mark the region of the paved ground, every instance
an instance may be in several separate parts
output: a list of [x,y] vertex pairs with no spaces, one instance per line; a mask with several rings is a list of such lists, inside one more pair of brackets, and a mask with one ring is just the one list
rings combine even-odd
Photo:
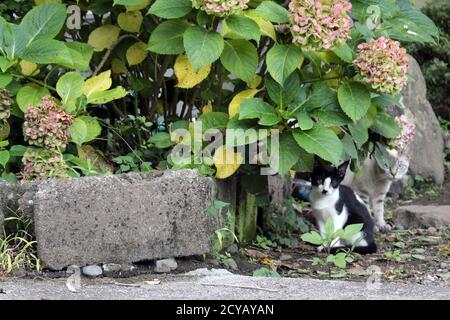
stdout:
[[[82,278],[81,287],[75,292],[70,292],[66,284],[66,279],[47,279],[43,280],[19,279],[9,279],[0,283],[0,300],[5,299],[109,299],[215,299],[225,300],[232,299],[375,299],[450,299],[450,288],[435,288],[418,285],[402,285],[381,283],[377,289],[360,282],[328,281],[311,279],[273,278],[261,278],[233,275],[224,270],[209,271],[205,269],[182,275],[160,276],[161,284],[147,284],[143,282],[154,279],[147,277],[142,277],[116,280],[105,278],[93,280]],[[119,285],[118,282],[126,285]]]

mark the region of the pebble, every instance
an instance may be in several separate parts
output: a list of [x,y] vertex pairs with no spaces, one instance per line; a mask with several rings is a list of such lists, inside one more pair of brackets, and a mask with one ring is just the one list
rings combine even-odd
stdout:
[[121,271],[122,267],[120,264],[110,263],[108,263],[103,265],[103,271],[106,272],[117,272]]
[[156,265],[154,271],[157,273],[167,273],[176,270],[178,267],[178,265],[175,259],[173,258],[168,258],[170,259],[165,259],[156,261]]
[[103,273],[103,272],[102,268],[96,265],[89,265],[91,266],[86,266],[82,268],[82,274],[88,277],[98,277],[102,275]]
[[429,234],[433,235],[437,235],[438,234],[438,230],[434,227],[429,227],[427,230]]
[[229,260],[228,258],[228,262],[227,260],[230,269],[235,270],[235,271],[239,269],[238,265],[237,264],[234,259],[230,258]]
[[412,251],[415,253],[419,254],[423,254],[425,253],[425,249],[421,248],[414,248]]

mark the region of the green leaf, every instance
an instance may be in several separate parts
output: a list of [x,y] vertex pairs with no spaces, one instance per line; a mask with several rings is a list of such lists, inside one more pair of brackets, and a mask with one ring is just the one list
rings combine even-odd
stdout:
[[345,43],[334,47],[333,52],[341,59],[345,62],[350,63],[354,62],[353,61],[353,52],[352,50],[347,43]]
[[365,125],[363,121],[359,121],[355,124],[351,125],[349,125],[349,128],[351,135],[357,144],[358,149],[359,148],[367,142],[369,138],[368,132],[368,128]]
[[123,6],[130,5],[135,5],[142,4],[146,2],[146,0],[114,0],[113,4],[116,5],[125,5]]
[[69,65],[73,62],[72,57],[69,53],[68,49],[64,42],[56,40],[50,39],[41,39],[35,41],[31,43],[20,57],[25,60],[35,63],[40,64],[54,64]]
[[68,55],[69,53],[71,65],[67,67],[83,71],[91,70],[89,64],[93,55],[94,50],[92,46],[86,43],[76,42],[66,42],[65,44],[68,50]]
[[350,158],[354,158],[354,159],[358,158],[358,153],[353,139],[351,135],[349,134],[345,134],[345,135],[342,139],[343,147],[345,152]]
[[18,105],[21,111],[25,113],[27,110],[29,105],[35,106],[41,102],[42,97],[46,96],[51,94],[49,92],[46,88],[33,86],[29,85],[25,85],[18,91],[16,99]]
[[298,130],[294,131],[294,137],[300,147],[301,147],[309,153],[315,154],[323,159],[328,161],[335,165],[336,165],[340,162],[343,149],[342,143],[336,135],[331,129],[317,125],[311,129],[306,131],[302,131]]
[[279,24],[288,23],[289,21],[289,14],[287,10],[285,8],[278,4],[272,1],[264,1],[256,8],[255,12],[261,17],[269,21],[274,22]]
[[294,45],[276,45],[270,49],[267,54],[267,67],[270,74],[280,85],[283,85],[286,79],[300,66],[303,56],[300,48]]
[[347,263],[346,258],[346,254],[342,252],[340,252],[334,256],[334,260],[333,262],[336,267],[344,269],[345,267],[346,269]]
[[179,20],[170,20],[162,23],[155,28],[150,37],[148,44],[148,50],[160,54],[171,55],[175,55],[180,54],[184,52],[183,35],[189,26],[187,22]]
[[300,111],[295,114],[295,115],[298,121],[299,127],[303,130],[308,130],[313,128],[314,124],[314,123],[310,116],[304,111]]
[[1,150],[0,153],[0,165],[4,168],[5,168],[10,159],[10,155],[9,151],[5,150]]
[[254,271],[253,272],[253,277],[264,277],[277,278],[281,277],[279,273],[275,271],[265,268],[261,268]]
[[152,14],[158,17],[168,19],[173,19],[182,17],[188,14],[192,9],[192,2],[189,0],[158,0],[149,8],[148,14]]
[[280,135],[279,146],[279,151],[272,154],[273,155],[270,159],[270,164],[271,168],[277,171],[281,176],[285,176],[291,169],[299,160],[299,156],[303,151],[298,145],[292,135],[292,132],[284,132]]
[[63,106],[69,101],[76,99],[82,95],[83,93],[84,79],[79,73],[75,72],[70,72],[63,75],[57,82],[56,87],[57,92],[62,99]]
[[173,144],[172,140],[171,142],[170,134],[166,132],[159,132],[157,133],[151,137],[149,141],[154,144],[157,148],[164,149],[171,147]]
[[29,36],[24,29],[24,28],[19,25],[11,24],[7,26],[7,27],[3,35],[4,48],[8,58],[11,60],[15,60],[18,57],[22,55],[26,48]]
[[313,232],[303,234],[301,237],[302,240],[309,243],[316,245],[321,245],[323,242],[323,240],[320,234],[315,231],[311,231]]
[[365,116],[370,106],[371,102],[370,93],[366,87],[362,84],[357,82],[349,82],[341,85],[338,90],[338,97],[339,103],[343,111],[355,122]]
[[247,99],[241,102],[240,110],[239,115],[239,120],[250,119],[259,119],[258,123],[261,125],[271,126],[278,123],[281,119],[279,115],[278,115],[273,107],[259,98],[250,98],[252,99]]
[[281,108],[284,108],[290,104],[295,102],[295,107],[297,107],[305,102],[306,102],[306,87],[301,87],[300,79],[297,73],[292,73],[287,79],[284,84],[284,86],[282,86],[271,78],[267,77],[265,81],[265,85],[270,98],[275,104]]
[[101,134],[101,130],[102,130],[101,126],[97,119],[95,117],[87,116],[82,116],[77,118],[77,119],[81,120],[85,123],[87,131],[83,143],[89,142],[95,139]]
[[86,122],[79,118],[75,118],[73,123],[69,130],[71,138],[71,141],[80,146],[85,142],[88,132]]
[[396,106],[400,105],[400,103],[401,95],[398,95],[394,96],[386,94],[383,94],[376,97],[372,98],[372,104],[374,104],[376,106],[388,107],[389,106]]
[[52,39],[58,35],[65,22],[67,16],[66,9],[66,5],[52,3],[50,4],[36,6],[25,15],[20,25],[28,34],[27,45],[30,44],[36,40],[43,39]]
[[0,89],[5,88],[13,79],[12,75],[8,73],[0,73]]
[[401,132],[401,128],[392,116],[385,112],[378,112],[374,123],[371,127],[370,130],[379,134],[389,139],[394,139],[399,136]]
[[202,131],[204,132],[209,129],[225,129],[227,126],[229,120],[229,116],[227,113],[219,112],[209,112],[201,115],[198,120],[202,122]]
[[347,240],[350,239],[358,233],[363,229],[363,224],[352,224],[345,227],[344,232],[343,239]]
[[224,49],[220,58],[223,65],[228,71],[244,81],[249,84],[254,80],[256,73],[258,65],[258,57],[257,50],[254,45],[250,42],[246,40],[229,40],[225,42]]
[[89,104],[105,104],[114,100],[120,99],[126,96],[128,92],[122,87],[120,86],[116,87],[116,88],[104,91],[95,92],[90,95],[87,100],[88,105]]
[[206,66],[216,61],[221,55],[224,48],[224,41],[221,35],[216,32],[210,32],[198,26],[193,26],[186,30],[183,37],[184,46],[188,57],[195,70],[197,71]]
[[228,28],[231,32],[225,32],[225,38],[239,38],[247,40],[254,40],[259,43],[261,35],[260,29],[257,23],[253,20],[247,17],[239,15],[231,15],[225,20],[224,29]]
[[323,81],[312,86],[312,89],[308,100],[305,104],[305,108],[309,111],[316,109],[321,108],[327,107],[334,104],[338,104],[338,101],[336,92],[330,89]]

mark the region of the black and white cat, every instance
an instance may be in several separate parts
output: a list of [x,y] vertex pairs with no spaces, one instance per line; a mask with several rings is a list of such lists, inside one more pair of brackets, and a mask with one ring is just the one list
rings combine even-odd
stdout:
[[363,223],[363,227],[362,231],[355,235],[350,241],[340,239],[333,244],[334,251],[344,247],[349,248],[356,244],[354,251],[362,254],[375,253],[377,249],[374,239],[374,223],[367,207],[361,199],[354,193],[352,189],[341,184],[345,176],[349,162],[345,162],[337,168],[329,165],[324,165],[317,161],[312,174],[312,189],[310,194],[310,198],[313,214],[320,232],[323,236],[325,232],[325,222],[331,217],[335,230],[344,229],[347,225]]

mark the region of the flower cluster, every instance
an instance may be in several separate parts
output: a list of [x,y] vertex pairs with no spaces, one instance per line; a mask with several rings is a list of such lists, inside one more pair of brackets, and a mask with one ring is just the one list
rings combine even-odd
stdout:
[[239,12],[248,8],[248,4],[250,0],[193,0],[193,4],[195,8],[200,9],[204,11],[208,14],[211,14],[219,16],[224,16],[235,13]]
[[25,153],[22,159],[23,167],[22,177],[23,181],[40,180],[47,178],[68,177],[68,167],[64,160],[62,155],[60,152],[53,150],[40,149],[36,149],[30,148]]
[[414,140],[415,136],[415,131],[416,127],[414,123],[413,123],[404,115],[395,118],[396,121],[402,129],[401,133],[394,141],[394,146],[399,150],[403,150]]
[[304,50],[316,50],[329,49],[336,45],[343,43],[350,38],[349,33],[352,23],[352,21],[348,14],[352,6],[349,1],[339,0],[292,0],[289,4],[289,12],[291,27],[291,32],[293,36],[293,43],[300,45]]
[[367,43],[363,43],[358,46],[358,55],[354,63],[366,83],[370,84],[372,88],[382,93],[395,94],[399,93],[407,81],[408,64],[409,60],[405,49],[400,47],[400,42],[381,37],[380,38],[371,40]]
[[0,91],[0,121],[2,121],[7,120],[10,116],[11,112],[11,108],[14,102],[8,90],[4,89],[3,89],[1,90]]
[[35,107],[30,105],[25,115],[24,128],[24,132],[25,140],[29,142],[30,145],[34,145],[50,149],[65,148],[70,139],[69,128],[73,122],[73,117],[57,106],[54,100],[49,95],[42,98],[42,102]]

